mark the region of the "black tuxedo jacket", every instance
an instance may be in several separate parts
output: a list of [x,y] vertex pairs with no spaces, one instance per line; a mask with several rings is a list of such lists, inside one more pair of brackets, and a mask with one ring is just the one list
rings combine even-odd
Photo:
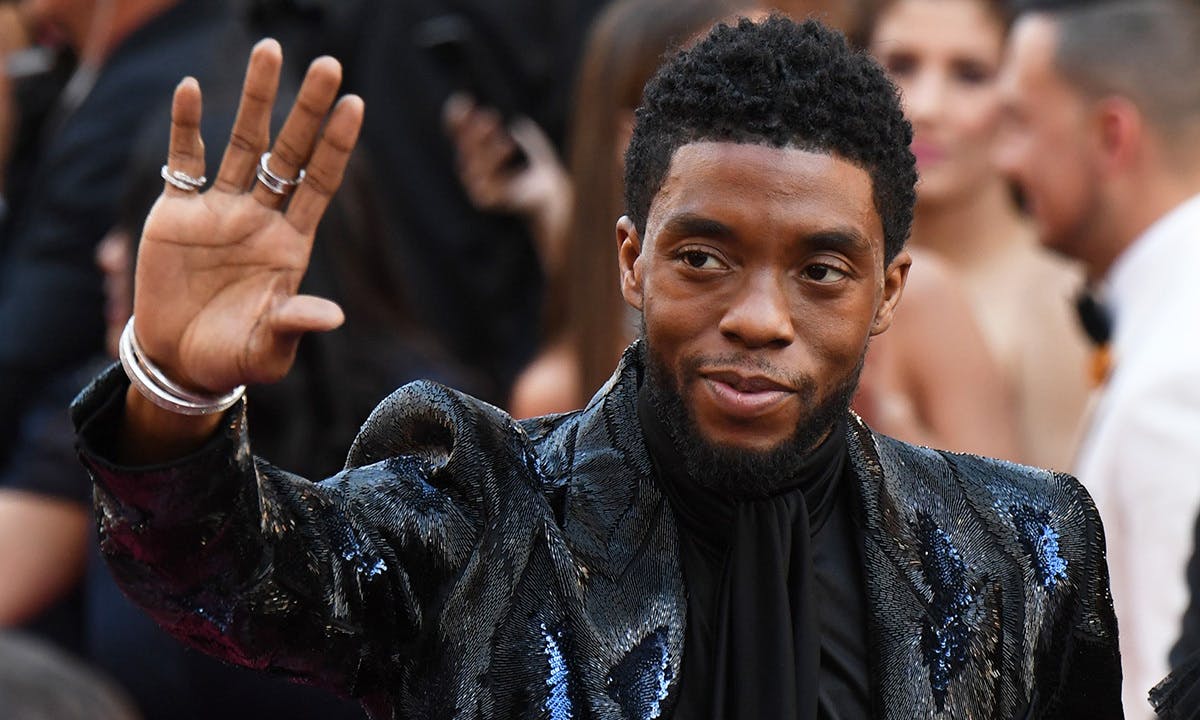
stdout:
[[[183,640],[230,661],[282,673],[361,698],[375,718],[670,718],[683,654],[687,605],[674,517],[654,478],[634,408],[641,371],[632,349],[606,387],[583,411],[518,423],[493,407],[437,385],[417,382],[400,389],[377,408],[355,441],[345,471],[317,485],[252,458],[242,411],[230,412],[224,432],[197,454],[169,467],[121,468],[108,461],[126,387],[118,368],[107,372],[75,402],[81,452],[94,477],[103,551],[128,594]],[[991,460],[918,448],[876,434],[848,415],[850,452],[857,481],[855,519],[860,529],[869,613],[874,716],[886,720],[929,718],[1120,718],[1120,667],[1100,521],[1086,492],[1073,478]]]

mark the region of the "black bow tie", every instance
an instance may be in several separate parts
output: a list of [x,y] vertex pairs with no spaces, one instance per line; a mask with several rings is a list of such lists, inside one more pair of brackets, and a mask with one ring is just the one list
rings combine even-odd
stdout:
[[1076,308],[1080,322],[1087,336],[1096,346],[1101,347],[1107,345],[1111,338],[1113,330],[1113,320],[1111,311],[1104,305],[1088,290],[1084,289],[1076,298]]

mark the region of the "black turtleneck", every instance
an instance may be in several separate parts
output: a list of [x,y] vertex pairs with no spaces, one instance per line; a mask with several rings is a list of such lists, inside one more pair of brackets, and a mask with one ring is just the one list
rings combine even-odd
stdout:
[[865,720],[871,717],[865,595],[858,537],[849,509],[851,483],[844,424],[838,423],[831,435],[797,467],[794,483],[762,499],[731,498],[699,485],[688,476],[683,461],[643,388],[638,401],[639,418],[657,477],[675,512],[679,532],[681,560],[688,593],[688,618],[676,718],[777,718],[781,720]]

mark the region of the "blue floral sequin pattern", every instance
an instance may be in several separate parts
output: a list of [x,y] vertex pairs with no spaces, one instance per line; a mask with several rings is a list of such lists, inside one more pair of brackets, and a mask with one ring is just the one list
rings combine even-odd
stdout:
[[928,670],[931,689],[939,712],[944,711],[946,698],[952,681],[965,667],[969,659],[968,646],[971,632],[966,616],[975,599],[967,580],[968,570],[950,536],[927,515],[919,514],[915,526],[920,545],[923,575],[932,592],[922,633],[922,659]]
[[544,702],[544,709],[549,720],[571,720],[573,716],[573,706],[569,694],[569,673],[564,655],[560,645],[562,631],[553,632],[548,629],[546,624],[542,623],[540,627],[543,635],[544,649],[548,665],[546,682],[548,693]]
[[673,675],[668,647],[667,628],[663,627],[652,633],[635,646],[612,672],[608,680],[608,695],[621,706],[624,717],[639,720],[654,720],[662,716],[663,704],[668,696]]
[[1048,592],[1054,591],[1058,583],[1067,578],[1067,561],[1061,556],[1060,535],[1051,524],[1049,513],[1024,504],[1011,506],[1009,512],[1017,528],[1019,542],[1031,559],[1040,586]]

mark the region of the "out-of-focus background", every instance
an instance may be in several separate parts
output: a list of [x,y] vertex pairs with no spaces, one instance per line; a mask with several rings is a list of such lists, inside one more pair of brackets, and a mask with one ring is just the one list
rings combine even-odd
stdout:
[[[99,559],[91,513],[92,486],[74,456],[69,400],[115,355],[115,340],[131,312],[133,267],[142,222],[162,187],[171,91],[186,74],[200,79],[209,172],[214,174],[233,117],[248,48],[265,35],[284,44],[286,99],[313,58],[331,53],[345,64],[344,89],[366,99],[366,126],[343,187],[319,232],[305,290],[341,302],[348,322],[336,332],[303,339],[293,373],[276,386],[251,388],[249,407],[258,455],[315,480],[337,472],[359,424],[387,393],[409,380],[432,377],[526,417],[581,408],[606,379],[639,325],[619,296],[614,225],[622,213],[623,155],[643,87],[663,56],[723,22],[775,12],[831,23],[882,64],[902,94],[921,180],[910,248],[915,262],[894,328],[872,342],[854,408],[877,430],[913,442],[1063,470],[1097,469],[1081,478],[1097,497],[1109,533],[1110,561],[1125,651],[1129,718],[1151,717],[1144,692],[1200,642],[1188,605],[1186,573],[1200,491],[1200,377],[1200,340],[1200,305],[1164,267],[1198,257],[1178,249],[1134,271],[1140,290],[1119,281],[1156,222],[1197,190],[1177,129],[1200,117],[1185,101],[1165,120],[1156,97],[1182,97],[1179,88],[1146,94],[1140,71],[1163,62],[1139,59],[1145,44],[1180,43],[1185,68],[1192,39],[1106,32],[1085,22],[1071,41],[1130,59],[1127,65],[1067,57],[1065,13],[1078,6],[1129,5],[1128,0],[1041,2],[1030,8],[995,0],[356,0],[21,0],[0,6],[0,629],[0,716],[35,719],[363,718],[356,703],[217,663],[167,638],[119,593]],[[1169,379],[1162,393],[1117,384],[1138,372]],[[1121,345],[1124,329],[1148,324],[1168,329]],[[1084,228],[1071,236],[1055,224],[1072,211]],[[1154,184],[1156,164],[1169,166],[1177,183]],[[1066,126],[1078,142],[1041,142]],[[1133,294],[1145,313],[1122,325]],[[1166,602],[1142,597],[1152,577]],[[1157,347],[1139,372],[1130,357]],[[1154,358],[1181,356],[1188,362],[1154,366]],[[1044,19],[1052,18],[1049,40],[1037,35]],[[1054,101],[1078,113],[1058,119]],[[1136,411],[1113,399],[1123,391]]]

